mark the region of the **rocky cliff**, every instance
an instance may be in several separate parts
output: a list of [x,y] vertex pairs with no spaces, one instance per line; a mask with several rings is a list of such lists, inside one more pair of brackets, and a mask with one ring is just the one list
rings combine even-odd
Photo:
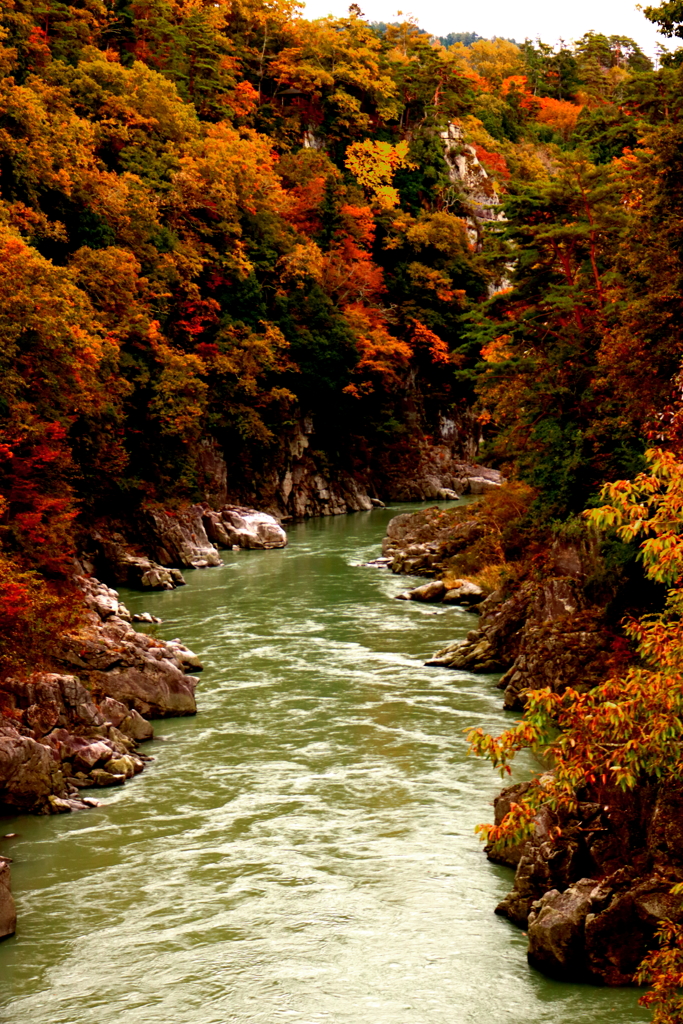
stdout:
[[[683,879],[683,788],[678,784],[653,782],[627,794],[617,790],[603,791],[601,802],[579,802],[577,814],[559,816],[546,807],[537,815],[532,837],[512,853],[488,848],[489,857],[498,862],[517,864],[513,889],[495,910],[528,931],[528,959],[533,966],[558,979],[616,985],[630,984],[641,960],[655,944],[655,933],[663,919],[683,920],[680,899],[671,895],[671,886]],[[496,822],[501,822],[512,801],[518,797],[525,784],[505,790],[496,802]]]

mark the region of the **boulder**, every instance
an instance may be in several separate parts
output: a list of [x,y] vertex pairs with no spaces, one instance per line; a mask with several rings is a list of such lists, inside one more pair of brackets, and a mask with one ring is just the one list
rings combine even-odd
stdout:
[[472,607],[480,604],[485,600],[486,595],[483,589],[477,584],[470,580],[459,580],[455,586],[451,586],[446,592],[443,597],[444,603],[454,603],[466,607]]
[[588,972],[585,954],[585,919],[597,902],[603,902],[604,896],[597,881],[583,878],[562,893],[555,889],[547,891],[541,899],[533,904],[528,923],[528,959],[530,964],[549,976],[566,981],[578,981],[586,979]]
[[200,568],[221,565],[221,560],[216,549],[207,536],[203,520],[204,506],[196,505],[188,509],[171,512],[149,509],[144,512],[141,523],[141,534],[145,547],[161,566]]
[[154,735],[154,731],[152,725],[141,716],[137,710],[131,709],[128,716],[120,723],[121,732],[125,735],[129,737],[137,743],[147,741],[153,739]]
[[446,586],[444,582],[440,580],[436,580],[398,595],[396,599],[430,602],[436,602],[441,601],[446,593]]
[[10,861],[6,858],[0,856],[0,939],[14,934],[16,929],[16,909],[13,897],[11,892]]
[[122,755],[122,756],[110,759],[104,765],[104,770],[113,775],[118,775],[122,774],[127,778],[131,778],[136,774],[135,765],[135,761],[128,755]]
[[204,520],[208,523],[207,528],[219,541],[222,547],[237,547],[245,549],[269,549],[286,547],[287,535],[278,521],[271,515],[248,508],[237,506],[224,506],[218,514],[207,509]]
[[101,768],[96,768],[91,773],[91,777],[96,785],[102,787],[107,787],[117,785],[123,785],[127,779],[125,773],[115,774]]
[[58,759],[49,747],[28,736],[23,735],[5,719],[0,718],[0,809],[6,813],[29,812],[45,812],[48,808],[48,797],[52,794],[62,796],[67,792]]

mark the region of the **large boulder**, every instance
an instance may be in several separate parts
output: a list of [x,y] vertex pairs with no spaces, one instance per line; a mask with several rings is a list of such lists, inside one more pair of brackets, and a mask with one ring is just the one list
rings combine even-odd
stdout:
[[62,796],[67,792],[58,757],[49,747],[29,736],[23,735],[6,719],[0,718],[0,810],[6,813],[29,812],[42,812],[47,809],[49,795]]
[[287,541],[287,534],[274,516],[250,508],[238,506],[224,506],[219,513],[205,508],[203,519],[207,534],[219,547],[238,547],[246,549],[269,549],[286,547]]
[[547,891],[540,900],[533,905],[528,922],[528,959],[530,964],[550,976],[567,981],[585,980],[588,972],[585,955],[585,924],[587,915],[592,911],[596,904],[604,901],[605,896],[596,880],[583,878],[562,893],[555,889]]

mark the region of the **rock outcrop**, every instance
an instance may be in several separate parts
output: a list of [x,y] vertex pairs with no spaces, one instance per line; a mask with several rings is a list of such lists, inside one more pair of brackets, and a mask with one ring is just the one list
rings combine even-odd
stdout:
[[[488,850],[490,858],[507,863],[517,859],[514,887],[496,911],[528,931],[530,964],[558,979],[616,985],[630,984],[641,960],[655,944],[656,929],[664,919],[683,920],[680,899],[671,894],[671,886],[683,880],[683,786],[664,782],[624,793],[618,790],[603,796],[605,803],[580,802],[577,816],[557,815],[545,807],[538,813],[532,838],[513,851]],[[512,800],[519,797],[519,786],[504,791],[496,807],[496,821],[500,823]]]
[[397,501],[453,500],[464,494],[478,495],[501,486],[501,474],[497,471],[462,460],[449,445],[430,445],[422,449],[417,459],[408,472],[403,469],[393,474],[390,468],[385,471],[384,493],[389,500]]
[[434,507],[416,512],[405,513],[395,517],[388,523],[386,535],[382,543],[382,555],[387,559],[392,572],[404,574],[433,575],[443,568],[450,557],[463,551],[476,541],[482,534],[482,526],[474,519],[457,519]]
[[599,683],[604,677],[614,638],[608,630],[600,612],[588,606],[579,583],[575,578],[564,576],[524,584],[508,596],[497,590],[478,606],[481,616],[478,628],[470,631],[464,641],[455,642],[438,651],[426,664],[478,672],[504,672],[498,686],[504,690],[504,707],[523,710],[526,691],[548,686],[558,694],[569,686],[583,693]]
[[287,535],[275,516],[246,507],[227,504],[217,511],[206,504],[198,504],[177,512],[146,509],[128,529],[125,536],[119,529],[107,534],[101,529],[91,531],[84,542],[84,553],[79,561],[84,571],[98,575],[113,584],[153,590],[169,590],[186,583],[181,571],[185,568],[200,569],[222,564],[218,548],[273,548],[286,546]]
[[8,677],[0,682],[0,808],[5,812],[59,813],[92,805],[81,793],[84,788],[121,783],[143,769],[146,757],[137,753],[137,744],[154,736],[147,718],[193,714],[196,710],[194,691],[198,680],[187,672],[202,668],[196,656],[177,641],[166,642],[135,632],[127,620],[131,617],[114,591],[95,580],[80,578],[89,613],[85,624],[77,633],[58,639],[54,653],[56,672],[35,673],[28,681]]
[[287,534],[280,524],[273,516],[247,507],[227,505],[217,512],[205,507],[202,517],[207,536],[218,548],[238,547],[244,549],[263,549],[284,548],[287,543]]

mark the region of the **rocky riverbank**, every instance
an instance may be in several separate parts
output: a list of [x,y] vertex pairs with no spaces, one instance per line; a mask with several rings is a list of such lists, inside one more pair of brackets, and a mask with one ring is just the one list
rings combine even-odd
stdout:
[[[545,973],[562,980],[615,985],[631,984],[635,970],[647,952],[655,946],[655,932],[664,919],[683,920],[680,898],[671,895],[671,887],[683,879],[683,788],[676,783],[654,783],[627,793],[612,789],[602,793],[602,802],[579,802],[577,814],[557,816],[547,806],[537,814],[532,837],[512,852],[487,850],[491,860],[516,866],[514,886],[495,911],[528,931],[528,962]],[[513,801],[519,798],[526,784],[505,789],[495,804],[496,822],[500,823]]]
[[86,573],[93,574],[115,586],[125,585],[148,590],[169,590],[184,585],[183,568],[197,569],[221,565],[219,549],[272,549],[287,546],[287,536],[279,521],[272,515],[242,506],[224,505],[218,511],[203,502],[178,511],[144,509],[132,522],[117,525],[103,524],[85,533],[81,540],[80,568]]
[[[95,529],[83,536],[76,583],[82,594],[86,609],[77,630],[56,637],[48,659],[51,670],[33,673],[29,679],[9,677],[0,680],[0,813],[67,813],[98,805],[93,795],[101,787],[121,785],[143,770],[150,757],[140,751],[139,744],[154,737],[150,719],[196,714],[196,675],[202,668],[198,657],[178,640],[162,641],[133,629],[132,621],[158,622],[149,614],[133,617],[120,601],[118,593],[93,575],[97,569],[108,581],[151,590],[172,589],[185,583],[181,569],[220,566],[219,548],[270,549],[287,545],[287,535],[275,517],[248,507],[225,505],[217,511],[202,503],[174,513],[149,508],[123,530]],[[9,860],[0,857],[0,938],[15,932],[16,914],[10,888]]]
[[[54,671],[35,673],[28,681],[11,677],[0,680],[0,810],[2,814],[32,813],[45,814],[68,813],[98,805],[93,795],[102,787],[121,785],[140,772],[152,758],[140,751],[139,745],[153,737],[153,728],[148,719],[194,714],[197,679],[193,673],[202,669],[198,657],[178,641],[165,642],[133,630],[130,613],[119,601],[117,593],[95,579],[82,577],[78,579],[87,609],[79,631],[57,638],[52,655]],[[11,893],[9,860],[0,856],[0,938],[14,933],[17,915]]]
[[[589,602],[583,583],[596,571],[597,554],[589,544],[556,544],[547,554],[542,577],[497,589],[488,594],[474,581],[452,576],[451,567],[461,556],[485,538],[487,526],[475,515],[457,518],[432,509],[400,515],[390,521],[382,547],[383,560],[394,573],[431,576],[433,581],[399,596],[405,599],[452,603],[477,610],[480,620],[463,641],[453,642],[434,654],[426,664],[483,673],[504,673],[497,685],[504,693],[504,708],[523,710],[526,691],[548,686],[559,694],[569,685],[580,691],[589,690],[603,678],[616,638],[605,619],[604,609]],[[482,479],[488,479],[491,487],[499,485],[492,470],[482,470]]]
[[[671,886],[683,879],[683,787],[657,781],[624,794],[603,782],[599,801],[580,800],[575,815],[559,815],[546,806],[536,815],[531,838],[511,848],[486,847],[490,859],[516,868],[514,886],[495,911],[529,932],[528,962],[545,973],[562,980],[614,985],[630,984],[638,965],[655,943],[655,934],[663,919],[683,920],[679,899],[670,895]],[[503,673],[497,685],[504,692],[504,708],[522,711],[527,691],[547,687],[558,694],[569,686],[584,693],[605,678],[619,640],[602,609],[587,597],[586,581],[599,569],[600,555],[590,541],[552,544],[544,554],[543,571],[486,595],[471,581],[448,577],[449,566],[482,540],[485,527],[481,516],[447,517],[433,509],[393,518],[383,544],[383,562],[395,572],[433,576],[432,580],[399,596],[405,599],[459,604],[479,613],[479,621],[464,641],[454,642],[438,652],[426,664],[485,673]],[[495,823],[500,824],[512,805],[526,792],[527,783],[507,788],[495,802]]]

